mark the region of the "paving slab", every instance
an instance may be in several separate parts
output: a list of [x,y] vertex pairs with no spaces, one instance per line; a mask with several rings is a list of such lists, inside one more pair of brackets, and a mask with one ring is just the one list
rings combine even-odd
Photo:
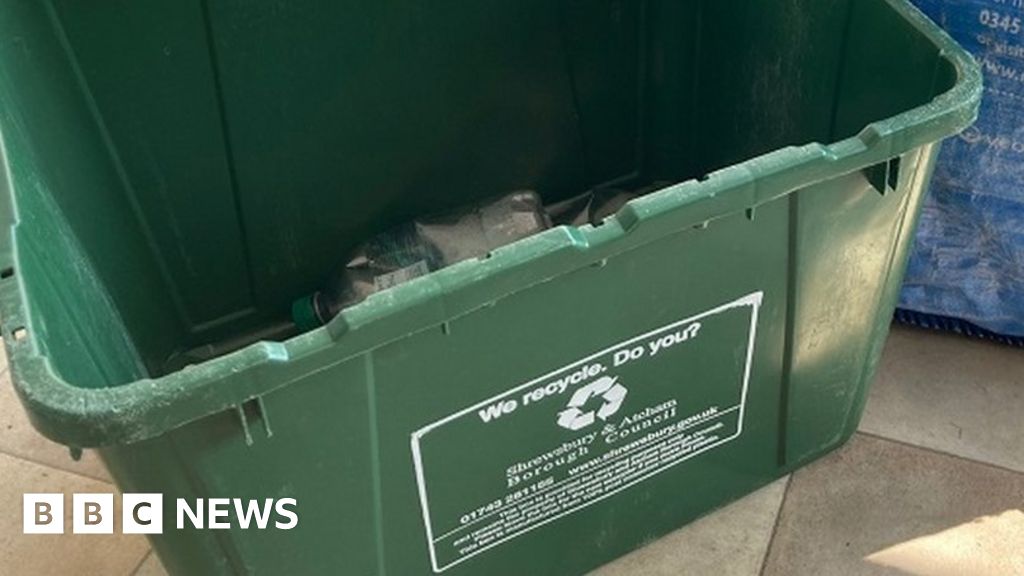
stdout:
[[[30,462],[0,453],[0,510],[5,512],[4,519],[0,524],[0,573],[16,575],[49,575],[70,574],[93,575],[129,575],[141,562],[150,547],[143,536],[120,534],[120,519],[116,515],[114,534],[71,534],[72,493],[115,493],[113,485]],[[22,515],[23,497],[24,493],[62,493],[64,497],[64,534],[23,534]]]
[[1024,475],[1000,468],[873,437],[858,435],[846,447],[793,474],[764,569],[764,576],[834,576],[908,574],[923,576],[969,575],[974,576],[1019,576],[1024,573]]
[[133,576],[167,576],[167,573],[163,567],[155,553],[151,553],[139,567]]
[[865,432],[1024,472],[1024,350],[949,334],[895,326],[887,344],[860,428]]

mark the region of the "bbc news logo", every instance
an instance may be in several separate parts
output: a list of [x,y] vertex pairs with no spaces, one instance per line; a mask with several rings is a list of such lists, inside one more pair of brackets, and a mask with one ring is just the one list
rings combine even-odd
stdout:
[[[298,526],[297,502],[294,498],[251,500],[222,498],[196,499],[192,504],[186,499],[178,498],[175,503],[175,527],[179,530],[191,527],[197,529],[228,529],[232,528],[265,530],[271,527],[282,530],[289,530]],[[154,493],[124,493],[121,498],[121,532],[125,534],[163,534],[163,495]],[[100,493],[72,494],[72,534],[114,534],[114,494]],[[23,495],[23,533],[28,534],[65,534],[64,493],[33,493]]]

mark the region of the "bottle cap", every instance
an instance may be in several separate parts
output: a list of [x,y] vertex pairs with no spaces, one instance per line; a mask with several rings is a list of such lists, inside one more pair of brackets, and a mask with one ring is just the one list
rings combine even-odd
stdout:
[[317,313],[315,301],[316,295],[314,294],[295,300],[292,305],[292,318],[296,326],[303,331],[308,331],[320,327],[323,323]]

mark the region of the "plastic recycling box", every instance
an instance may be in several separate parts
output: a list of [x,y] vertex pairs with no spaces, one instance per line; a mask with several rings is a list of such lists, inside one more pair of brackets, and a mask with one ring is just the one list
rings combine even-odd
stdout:
[[[0,175],[0,313],[14,384],[36,428],[72,448],[96,446],[122,491],[165,494],[164,531],[150,540],[171,574],[580,574],[757,488],[841,445],[855,430],[893,311],[921,199],[941,140],[973,122],[982,89],[977,65],[954,42],[904,0],[805,0],[746,2],[643,0],[343,3],[296,0],[105,2],[1,0],[0,121],[5,169]],[[297,335],[286,322],[292,300],[315,289],[349,249],[373,233],[439,206],[457,206],[512,190],[530,189],[552,203],[605,184],[637,189],[657,180],[677,183],[630,202],[598,226],[558,227],[372,296],[319,329]],[[175,528],[175,498],[296,498],[299,525],[291,530]]]

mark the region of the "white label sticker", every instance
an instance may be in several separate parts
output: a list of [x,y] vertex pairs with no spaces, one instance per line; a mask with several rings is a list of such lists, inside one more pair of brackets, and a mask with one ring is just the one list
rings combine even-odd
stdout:
[[730,442],[741,435],[759,311],[764,293],[757,292],[703,313],[670,324],[622,342],[448,416],[415,432],[410,442],[433,570],[438,573],[503,543],[601,501],[692,458]]
[[429,267],[426,261],[421,260],[409,266],[384,274],[374,277],[374,286],[377,291],[388,289],[425,275],[430,272]]

